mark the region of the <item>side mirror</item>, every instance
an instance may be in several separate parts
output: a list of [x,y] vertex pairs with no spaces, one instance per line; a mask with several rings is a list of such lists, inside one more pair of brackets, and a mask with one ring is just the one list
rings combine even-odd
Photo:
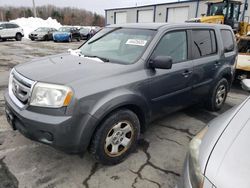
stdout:
[[250,79],[243,79],[241,82],[242,88],[245,90],[250,92]]
[[172,58],[169,56],[156,56],[155,58],[151,59],[149,64],[151,68],[166,69],[171,69],[172,67]]

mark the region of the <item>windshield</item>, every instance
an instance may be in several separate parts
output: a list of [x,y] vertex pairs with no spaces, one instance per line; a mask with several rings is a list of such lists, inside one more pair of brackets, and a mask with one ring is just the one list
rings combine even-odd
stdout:
[[225,2],[224,4],[223,2],[221,3],[214,3],[210,4],[210,11],[208,16],[222,15],[226,15],[227,11],[227,7]]
[[88,34],[90,29],[85,28],[81,28],[80,31],[80,32],[84,34]]
[[58,29],[58,31],[65,32],[70,32],[70,29],[72,28],[68,27],[62,27]]
[[241,39],[238,44],[238,49],[239,53],[250,53],[250,40],[242,39]]
[[105,59],[109,60],[111,62],[116,62],[124,64],[129,64],[133,63],[139,59],[146,48],[150,42],[155,32],[156,31],[144,29],[138,29],[116,28],[104,28],[93,37],[80,48],[82,55],[89,56],[94,56]]
[[42,27],[35,30],[36,31],[41,32],[45,32],[49,31],[49,28]]

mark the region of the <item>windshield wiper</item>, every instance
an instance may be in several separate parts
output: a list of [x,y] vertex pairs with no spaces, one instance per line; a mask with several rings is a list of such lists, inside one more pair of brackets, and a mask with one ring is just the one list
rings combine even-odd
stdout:
[[119,27],[115,28],[111,30],[97,38],[87,43],[90,44],[91,44],[99,40],[110,33],[117,30],[122,28],[123,27]]
[[103,61],[104,62],[110,62],[110,60],[106,58],[101,57],[93,55],[82,55],[85,57],[93,58],[97,58]]

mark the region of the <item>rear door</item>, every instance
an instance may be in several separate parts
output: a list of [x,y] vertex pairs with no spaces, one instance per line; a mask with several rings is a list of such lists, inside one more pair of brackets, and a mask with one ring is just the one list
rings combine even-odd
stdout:
[[6,24],[6,33],[7,37],[14,37],[16,34],[16,26],[13,24],[10,23]]
[[209,91],[214,78],[217,71],[220,67],[222,64],[220,60],[220,56],[218,53],[218,48],[217,46],[215,30],[211,29],[193,29],[192,32],[192,57],[194,65],[193,85],[193,89],[192,91],[193,97],[192,97],[194,100],[198,100],[206,95]]
[[190,49],[188,40],[189,33],[185,30],[175,30],[177,31],[172,31],[165,34],[158,43],[152,54],[150,60],[158,56],[169,56],[173,59],[173,64],[171,69],[156,69],[152,70],[151,74],[151,78],[149,82],[149,86],[152,104],[154,112],[161,112],[168,113],[176,110],[188,104],[190,100],[190,94],[192,86],[191,84],[193,67],[192,61],[189,55]]

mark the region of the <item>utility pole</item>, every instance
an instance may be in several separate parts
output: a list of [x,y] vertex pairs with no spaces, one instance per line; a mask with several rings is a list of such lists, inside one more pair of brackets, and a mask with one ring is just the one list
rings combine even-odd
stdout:
[[33,16],[36,17],[37,17],[36,12],[35,0],[32,0],[33,4]]
[[1,11],[1,20],[3,21],[4,20],[3,17],[3,11]]

